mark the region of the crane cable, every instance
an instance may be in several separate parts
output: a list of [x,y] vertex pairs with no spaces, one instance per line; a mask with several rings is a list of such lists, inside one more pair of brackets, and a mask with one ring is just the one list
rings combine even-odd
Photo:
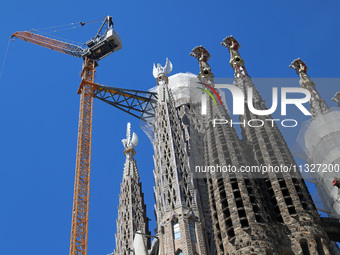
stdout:
[[[37,29],[33,29],[29,32],[37,32],[40,34],[51,36],[57,39],[74,44],[78,45],[79,46],[83,44],[83,43],[75,41],[74,41],[60,37],[54,35],[53,33],[57,32],[62,31],[83,27],[84,25],[99,22],[104,20],[102,19],[96,19],[98,20],[94,20],[85,22],[74,22],[67,24],[55,26],[48,27],[44,28]],[[60,28],[53,31],[47,31],[50,30],[55,28]],[[74,25],[73,27],[68,27],[66,26],[71,26]],[[44,31],[41,30],[46,30]]]
[[56,32],[70,29],[77,28],[81,27],[87,24],[95,23],[104,20],[102,19],[96,19],[98,20],[94,20],[86,22],[74,22],[67,24],[55,26],[48,27],[44,28],[37,29],[33,29],[30,31],[35,31],[42,32],[42,30],[47,30],[51,29],[64,27],[69,26],[75,25],[78,24],[78,26],[74,26],[70,28],[57,29],[53,31],[47,32],[44,33],[52,33]]
[[5,54],[5,55],[2,66],[0,74],[0,79],[1,81],[2,74],[3,72],[6,59],[9,48],[10,43],[11,39],[9,39],[7,47]]
[[[74,22],[69,24],[54,26],[49,27],[45,28],[37,29],[32,29],[31,32],[35,31],[40,32],[40,33],[50,35],[48,34],[54,33],[60,31],[72,29],[82,27],[87,24],[95,23],[104,20],[102,19],[96,19],[98,20],[94,20],[86,22],[79,22],[79,26],[74,26],[69,28],[65,28],[48,32],[43,32],[40,30],[46,30],[51,29],[64,27],[78,24],[78,22]],[[0,73],[0,79],[1,79],[4,68],[5,63],[7,56],[11,39],[9,39],[3,62]],[[74,43],[81,44],[81,43],[74,41],[66,40],[67,41],[73,42]],[[53,36],[59,39],[65,40],[66,39],[62,38],[59,37]]]

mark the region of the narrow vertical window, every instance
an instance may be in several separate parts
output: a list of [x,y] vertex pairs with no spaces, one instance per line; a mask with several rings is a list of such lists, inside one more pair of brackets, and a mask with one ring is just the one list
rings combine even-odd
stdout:
[[325,253],[323,247],[322,242],[319,236],[315,236],[315,238],[317,245],[317,250],[319,255],[325,255]]
[[178,250],[176,253],[176,255],[183,255],[183,254],[182,250]]
[[302,249],[303,255],[310,255],[307,241],[306,239],[301,239],[300,241],[300,245]]
[[175,239],[179,240],[180,238],[180,229],[179,224],[177,219],[176,221],[172,223],[173,227],[174,239]]
[[192,241],[196,242],[196,238],[195,227],[195,223],[191,222],[190,221],[189,226],[190,236]]

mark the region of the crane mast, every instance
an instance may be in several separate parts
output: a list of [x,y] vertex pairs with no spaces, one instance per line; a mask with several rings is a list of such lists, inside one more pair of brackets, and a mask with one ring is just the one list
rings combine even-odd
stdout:
[[59,52],[76,57],[84,59],[81,76],[82,80],[78,90],[80,97],[79,124],[78,129],[77,154],[76,163],[72,220],[70,248],[70,255],[86,255],[87,251],[89,204],[90,178],[91,149],[92,133],[93,99],[94,97],[131,115],[149,123],[153,119],[154,113],[154,107],[157,97],[156,93],[151,92],[117,88],[100,85],[94,82],[95,69],[97,62],[113,52],[122,48],[122,43],[120,37],[113,29],[112,17],[107,16],[104,21],[97,34],[86,43],[86,47],[82,47],[69,43],[47,37],[33,32],[23,31],[15,32],[10,38],[18,38],[31,43]]
[[82,80],[78,92],[81,96],[80,100],[79,121],[78,134],[76,168],[75,175],[74,194],[72,216],[71,238],[70,247],[70,255],[87,255],[88,222],[89,202],[90,180],[91,147],[92,137],[93,96],[94,92],[98,86],[94,81],[95,67],[96,63],[95,60],[89,58],[85,58],[82,73]]
[[54,39],[31,32],[25,31],[14,33],[10,38],[18,38],[31,43],[59,52],[77,57],[81,57],[84,59],[81,76],[82,78],[78,91],[81,96],[80,101],[79,121],[78,132],[77,153],[73,204],[70,249],[70,255],[87,255],[88,225],[89,198],[90,184],[90,172],[91,152],[92,130],[93,102],[94,93],[99,85],[94,82],[95,67],[97,66],[97,62],[113,52],[122,48],[122,43],[120,37],[113,29],[112,17],[107,16],[104,21],[96,36],[86,43],[87,48],[83,48],[69,43]]

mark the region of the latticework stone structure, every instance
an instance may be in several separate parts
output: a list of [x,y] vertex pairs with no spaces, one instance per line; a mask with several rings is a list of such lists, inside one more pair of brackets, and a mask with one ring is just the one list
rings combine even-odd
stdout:
[[[246,98],[244,104],[245,114],[240,116],[240,123],[246,123],[254,119],[265,123],[256,127],[241,124],[242,134],[241,140],[234,127],[227,125],[214,125],[212,119],[232,120],[223,104],[219,104],[211,97],[207,97],[204,114],[197,112],[197,108],[188,101],[177,102],[169,85],[168,75],[172,69],[172,64],[168,59],[165,68],[158,64],[153,73],[158,85],[157,101],[154,106],[154,145],[155,213],[157,224],[157,240],[149,254],[166,255],[199,255],[274,254],[278,255],[285,254],[315,254],[324,255],[335,254],[312,199],[304,182],[299,173],[267,173],[261,178],[239,171],[242,166],[262,165],[281,166],[296,166],[295,161],[279,129],[270,115],[258,116],[251,111]],[[236,39],[231,36],[224,39],[222,44],[228,48],[231,55],[230,63],[235,73],[235,84],[246,96],[249,89],[253,90],[252,107],[258,110],[267,110],[264,101],[246,71],[245,64],[238,51],[240,46]],[[214,77],[208,62],[210,54],[202,45],[193,49],[191,55],[198,59],[200,70],[198,78],[202,91],[212,91],[220,100],[220,95],[215,89]],[[230,173],[205,173],[194,178],[194,171],[197,164],[208,166],[233,166],[237,171]],[[327,106],[320,101],[311,110],[316,113]],[[135,249],[135,254],[144,254]],[[116,255],[125,253],[114,252]]]
[[202,220],[197,192],[192,180],[189,163],[187,142],[184,135],[186,126],[181,121],[179,110],[175,108],[174,100],[168,86],[168,81],[167,74],[171,72],[172,66],[168,60],[165,68],[159,67],[153,71],[159,87],[157,106],[155,112],[155,122],[154,143],[155,157],[154,155],[155,167],[154,175],[155,181],[155,196],[156,202],[155,209],[159,239],[159,247],[160,254],[207,254],[206,240],[202,228]]
[[[142,187],[140,181],[139,174],[136,162],[134,158],[135,153],[136,153],[134,148],[138,145],[138,137],[134,132],[131,139],[131,127],[129,122],[127,128],[127,139],[122,140],[124,147],[124,153],[126,157],[126,161],[124,166],[123,179],[121,185],[121,192],[119,196],[118,216],[117,223],[116,246],[114,254],[129,255],[133,252],[133,242],[136,231],[139,231],[143,234],[150,235],[148,224],[148,219],[146,216],[146,206],[144,202],[144,195],[142,191]],[[150,239],[144,236],[145,247],[150,247]]]

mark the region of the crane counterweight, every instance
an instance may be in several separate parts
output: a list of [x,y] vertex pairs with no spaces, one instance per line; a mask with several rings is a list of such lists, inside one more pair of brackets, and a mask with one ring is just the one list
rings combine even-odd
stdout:
[[112,29],[111,29],[109,30],[108,30],[104,37],[99,40],[92,41],[92,40],[86,43],[89,48],[87,49],[83,52],[82,57],[88,57],[92,59],[99,60],[103,59],[103,58],[112,53],[121,49],[122,47],[122,43],[120,38],[118,34]]

